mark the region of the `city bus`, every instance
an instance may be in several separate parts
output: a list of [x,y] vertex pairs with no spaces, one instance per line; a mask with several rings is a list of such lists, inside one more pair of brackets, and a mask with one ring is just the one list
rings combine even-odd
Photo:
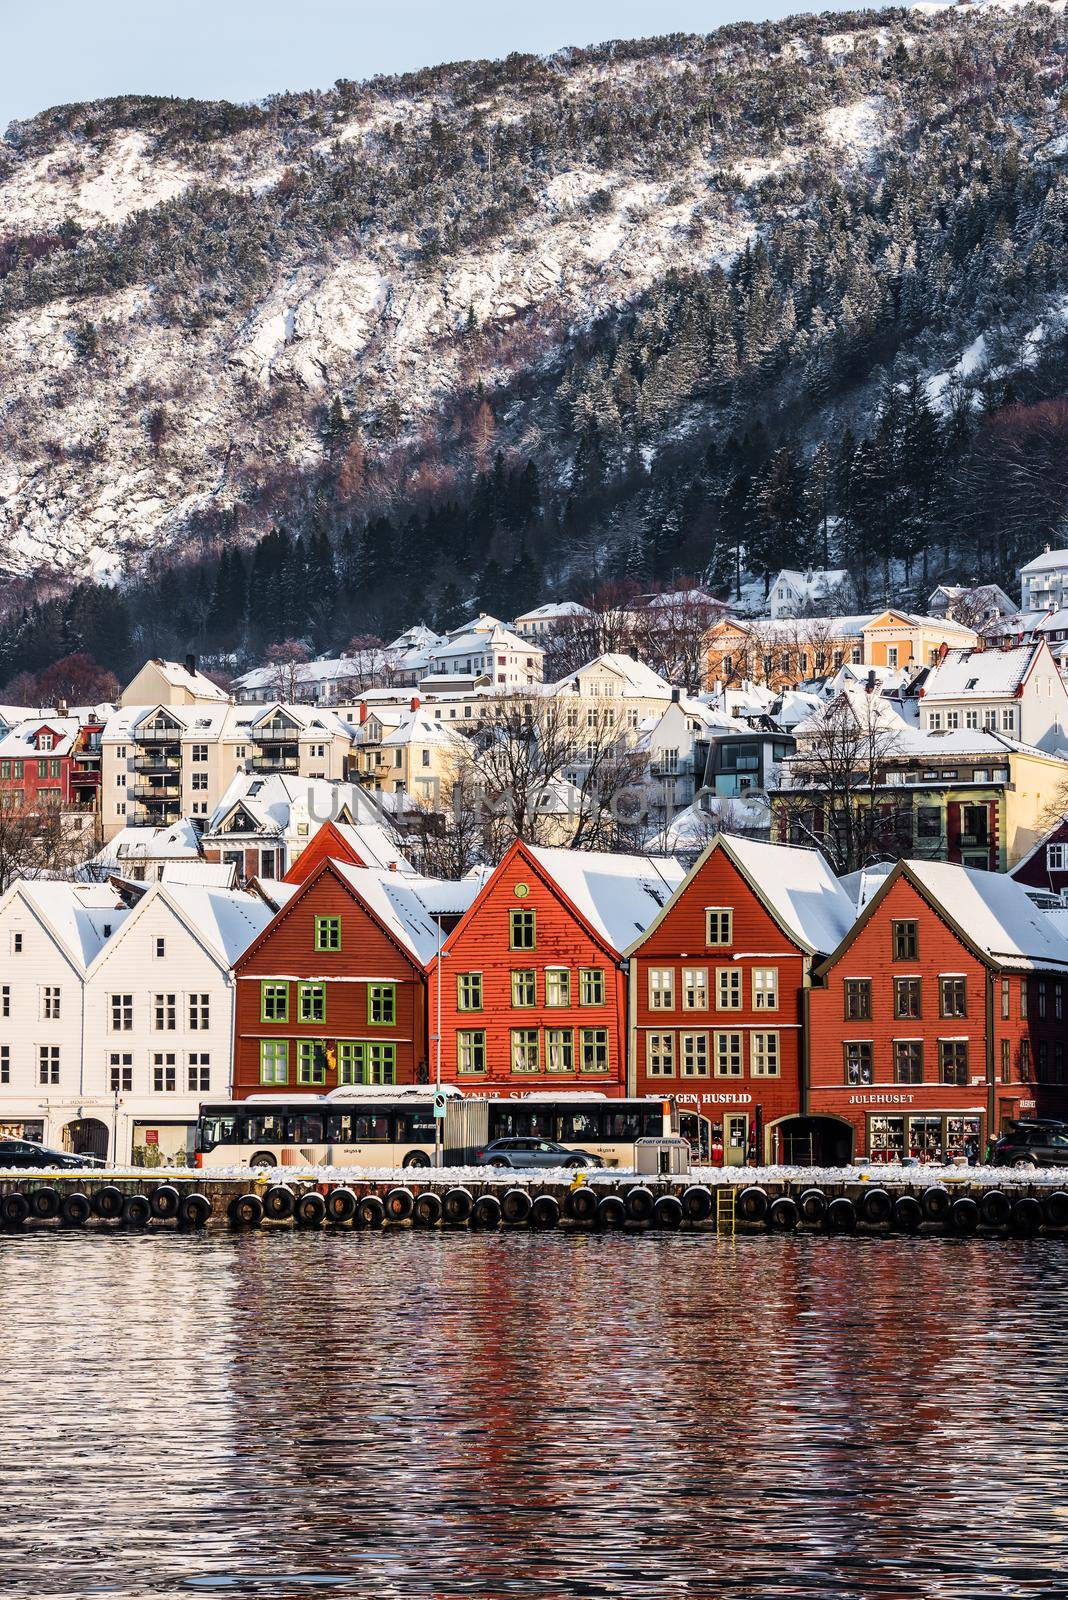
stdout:
[[[258,1095],[202,1104],[196,1132],[196,1162],[203,1168],[270,1167],[299,1164],[350,1167],[361,1170],[431,1167],[435,1154],[434,1088],[420,1085],[407,1087],[344,1086],[326,1094]],[[442,1158],[445,1165],[469,1165],[484,1146],[497,1138],[538,1136],[589,1150],[611,1167],[633,1167],[635,1139],[677,1132],[677,1114],[671,1104],[658,1098],[612,1099],[591,1092],[544,1092],[494,1100],[464,1094],[453,1086],[441,1086],[446,1115],[441,1119]]]

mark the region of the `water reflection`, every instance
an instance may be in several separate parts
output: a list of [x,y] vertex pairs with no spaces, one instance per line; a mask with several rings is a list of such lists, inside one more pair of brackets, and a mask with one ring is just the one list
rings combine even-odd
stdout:
[[581,1596],[673,1600],[698,1596],[963,1597],[1061,1594],[1066,1545],[1059,1493],[1068,1357],[1062,1337],[1068,1254],[1058,1241],[827,1240],[823,1238],[319,1235],[0,1238],[0,1338],[3,1354],[0,1557],[6,1593],[54,1597],[207,1595],[426,1597]]

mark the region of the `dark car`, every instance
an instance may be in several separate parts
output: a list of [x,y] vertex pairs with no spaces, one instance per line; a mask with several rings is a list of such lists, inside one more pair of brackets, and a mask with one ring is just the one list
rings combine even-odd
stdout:
[[568,1168],[601,1167],[605,1164],[600,1157],[580,1148],[568,1147],[553,1141],[531,1137],[497,1138],[476,1155],[476,1164],[520,1169],[538,1167],[564,1167]]
[[98,1158],[53,1150],[33,1141],[18,1139],[0,1140],[0,1170],[33,1168],[44,1169],[83,1169],[91,1167],[102,1167],[105,1163]]
[[1068,1165],[1068,1123],[1051,1119],[1036,1120],[1031,1122],[1019,1121],[1008,1125],[1002,1137],[995,1142],[991,1155],[992,1164],[1026,1168]]

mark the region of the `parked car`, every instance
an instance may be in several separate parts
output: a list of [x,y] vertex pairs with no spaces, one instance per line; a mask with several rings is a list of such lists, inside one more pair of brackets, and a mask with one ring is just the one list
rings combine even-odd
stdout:
[[995,1142],[991,1155],[992,1164],[1023,1168],[1068,1165],[1068,1123],[1047,1119],[1009,1124],[1002,1137]]
[[568,1147],[553,1141],[530,1137],[496,1139],[476,1154],[476,1164],[510,1168],[555,1167],[579,1168],[584,1167],[603,1167],[604,1163],[599,1156],[579,1148]]
[[106,1164],[100,1158],[53,1150],[33,1141],[19,1139],[0,1140],[0,1170],[32,1168],[47,1169],[80,1169],[102,1167]]

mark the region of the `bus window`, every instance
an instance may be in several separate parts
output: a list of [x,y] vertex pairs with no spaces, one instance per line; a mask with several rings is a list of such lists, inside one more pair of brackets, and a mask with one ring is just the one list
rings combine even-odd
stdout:
[[221,1143],[239,1143],[244,1141],[239,1134],[237,1117],[233,1115],[223,1115],[204,1118],[198,1148],[205,1153],[209,1152]]
[[249,1114],[246,1124],[243,1143],[286,1143],[286,1136],[283,1130],[283,1120],[280,1115],[270,1112]]
[[624,1112],[609,1112],[606,1117],[607,1126],[605,1132],[605,1137],[613,1141],[626,1142],[633,1142],[643,1135],[643,1116],[639,1110],[629,1110]]
[[560,1141],[565,1143],[573,1141],[592,1140],[600,1136],[600,1115],[597,1111],[580,1110],[576,1109],[562,1114],[558,1119],[561,1130],[557,1136]]
[[664,1133],[664,1116],[662,1106],[658,1104],[652,1107],[643,1109],[639,1114],[642,1125],[641,1137],[661,1137]]
[[390,1118],[387,1112],[361,1112],[354,1115],[352,1119],[352,1141],[358,1143],[373,1142],[390,1143]]
[[285,1120],[287,1129],[286,1136],[287,1142],[301,1144],[322,1143],[324,1138],[323,1116],[319,1113],[290,1114]]
[[397,1112],[395,1120],[395,1143],[434,1143],[436,1120],[430,1107],[407,1107]]

